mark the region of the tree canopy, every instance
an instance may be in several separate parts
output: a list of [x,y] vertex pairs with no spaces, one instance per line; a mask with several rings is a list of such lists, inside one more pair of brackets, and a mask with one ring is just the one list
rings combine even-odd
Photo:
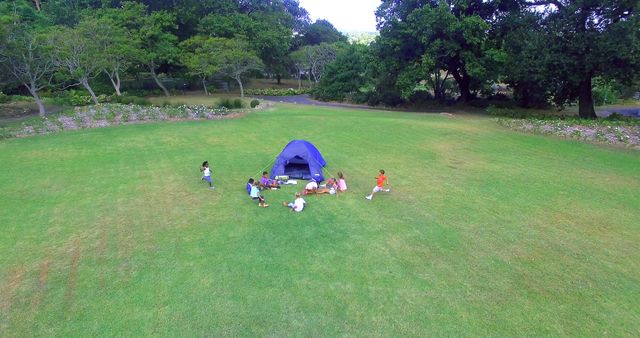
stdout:
[[96,103],[98,98],[91,84],[100,81],[100,91],[112,87],[115,95],[121,95],[122,77],[151,79],[168,96],[167,78],[186,78],[185,82],[194,81],[208,93],[207,82],[225,77],[230,85],[236,82],[242,94],[248,74],[276,79],[295,77],[300,88],[305,77],[318,98],[330,100],[355,100],[387,105],[410,104],[428,100],[472,103],[478,98],[489,98],[496,93],[492,88],[509,85],[516,103],[529,107],[555,105],[559,107],[578,103],[580,117],[595,118],[593,85],[612,82],[620,86],[637,86],[640,80],[640,37],[639,2],[635,0],[382,0],[376,12],[378,35],[371,34],[364,44],[354,45],[327,20],[310,21],[307,11],[295,0],[177,0],[169,1],[133,0],[10,0],[0,2],[0,62],[3,68],[3,89],[28,92],[41,104],[38,92],[47,87],[57,89],[76,84],[85,88]]

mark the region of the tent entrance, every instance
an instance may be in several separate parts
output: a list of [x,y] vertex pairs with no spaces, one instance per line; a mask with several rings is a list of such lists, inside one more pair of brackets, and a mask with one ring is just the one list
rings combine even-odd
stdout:
[[307,180],[311,179],[311,174],[308,162],[298,156],[294,156],[284,167],[284,174],[292,178]]

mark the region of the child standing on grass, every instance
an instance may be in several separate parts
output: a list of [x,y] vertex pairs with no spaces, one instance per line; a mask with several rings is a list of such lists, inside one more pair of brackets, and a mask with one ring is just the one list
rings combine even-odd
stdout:
[[390,189],[385,189],[384,186],[385,184],[388,185],[387,177],[385,175],[385,170],[381,169],[380,168],[379,173],[379,174],[376,178],[376,185],[373,189],[371,194],[365,197],[367,199],[371,201],[374,195],[374,194],[380,191],[390,192]]
[[258,186],[258,182],[255,182],[253,178],[250,178],[247,184],[247,188],[249,188],[249,183],[251,186],[249,193],[250,197],[255,201],[258,201],[258,206],[265,208],[269,206],[265,201],[264,197],[261,196],[260,193]]
[[216,188],[212,185],[211,174],[211,170],[210,170],[208,161],[204,161],[201,166],[200,170],[203,174],[202,180],[207,181],[211,190],[215,189]]

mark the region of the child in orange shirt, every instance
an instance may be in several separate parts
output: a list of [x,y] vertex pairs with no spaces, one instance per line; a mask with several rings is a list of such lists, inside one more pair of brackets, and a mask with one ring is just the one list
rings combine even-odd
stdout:
[[376,178],[377,183],[376,185],[373,189],[371,194],[365,197],[366,199],[371,200],[376,192],[382,191],[389,192],[390,190],[389,188],[385,189],[384,186],[385,184],[388,185],[387,177],[385,175],[385,170],[381,169],[380,168],[379,173],[379,174]]

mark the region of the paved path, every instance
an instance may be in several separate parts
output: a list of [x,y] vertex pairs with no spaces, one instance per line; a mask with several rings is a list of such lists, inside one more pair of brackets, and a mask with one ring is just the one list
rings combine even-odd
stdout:
[[276,102],[291,103],[291,104],[310,105],[332,107],[338,107],[360,109],[383,109],[385,108],[373,107],[366,105],[349,104],[345,103],[329,102],[324,102],[311,99],[307,93],[302,95],[286,96],[254,96],[260,99]]

